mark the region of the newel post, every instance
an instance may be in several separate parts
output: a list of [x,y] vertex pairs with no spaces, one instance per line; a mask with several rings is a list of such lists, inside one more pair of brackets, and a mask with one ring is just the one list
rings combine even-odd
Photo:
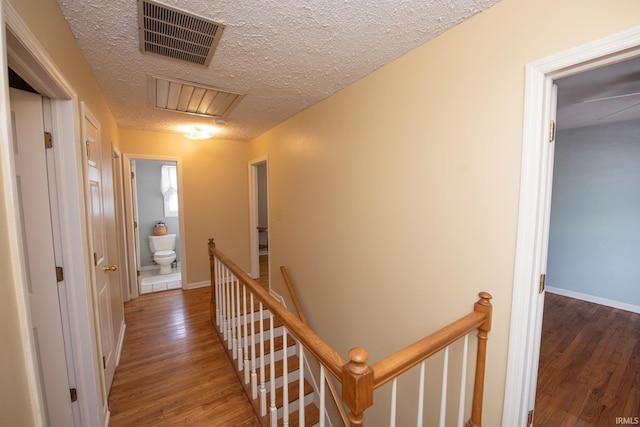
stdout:
[[486,314],[486,319],[478,328],[478,339],[477,350],[476,369],[474,387],[473,401],[471,417],[465,426],[469,427],[482,427],[482,412],[484,388],[484,384],[486,360],[486,350],[488,334],[491,328],[492,316],[492,305],[490,301],[493,296],[486,292],[479,292],[480,300],[475,303],[474,307],[474,311]]
[[213,254],[212,250],[215,246],[214,239],[209,237],[208,242],[210,265],[211,291],[210,302],[210,318],[211,322],[215,327],[216,321],[216,303],[215,296],[216,298],[215,267],[215,258]]
[[350,427],[364,426],[364,411],[368,408],[373,405],[373,370],[367,365],[368,355],[366,351],[360,348],[354,348],[349,351],[349,362],[342,368],[342,398],[350,410],[349,418],[350,420]]

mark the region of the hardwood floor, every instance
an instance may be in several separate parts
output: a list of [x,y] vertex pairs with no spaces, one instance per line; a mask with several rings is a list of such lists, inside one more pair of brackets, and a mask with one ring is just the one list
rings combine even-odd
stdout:
[[602,427],[626,424],[638,424],[640,415],[640,315],[553,294],[546,293],[534,423],[535,427],[587,426]]
[[144,295],[124,305],[127,328],[120,364],[116,371],[109,399],[111,413],[110,426],[252,426],[257,425],[253,410],[209,321],[209,287],[185,291],[176,290]]

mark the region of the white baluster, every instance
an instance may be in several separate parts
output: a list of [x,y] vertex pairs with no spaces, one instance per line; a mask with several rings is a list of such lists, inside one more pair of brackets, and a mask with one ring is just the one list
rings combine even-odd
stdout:
[[219,260],[217,260],[219,269],[218,275],[218,279],[220,282],[219,288],[220,288],[221,307],[220,308],[220,320],[219,322],[220,332],[224,334],[224,309],[226,302],[225,298],[226,294],[225,295],[224,288],[225,284],[223,275],[222,266]]
[[242,354],[243,350],[242,345],[242,319],[243,317],[241,313],[241,301],[240,282],[238,278],[234,276],[235,281],[236,285],[236,327],[237,346],[236,346],[238,365],[238,369],[240,372],[243,368],[243,358]]
[[329,381],[330,379],[326,377],[324,364],[320,364],[320,406],[319,410],[320,414],[320,427],[325,427],[325,404],[326,390],[325,392],[326,386],[325,381]]
[[304,351],[303,353],[304,348],[301,342],[298,343],[299,363],[299,424],[301,426],[305,426],[305,413],[304,390]]
[[243,340],[244,348],[244,359],[243,368],[245,371],[245,384],[248,384],[250,379],[249,353],[248,349],[249,333],[248,326],[249,328],[249,315],[247,309],[247,294],[246,285],[243,284],[243,310],[244,314],[243,318],[244,330]]
[[420,376],[419,393],[418,410],[417,423],[417,427],[423,427],[424,403],[424,389],[425,367],[425,361],[423,361],[420,366]]
[[447,346],[444,351],[444,356],[443,377],[442,384],[441,397],[440,418],[439,427],[445,427],[446,411],[447,390],[448,372],[449,348],[449,346]]
[[396,425],[396,419],[397,397],[397,377],[393,379],[392,384],[391,407],[390,423],[390,427],[395,427]]
[[219,329],[220,323],[220,316],[221,298],[220,291],[219,268],[219,263],[218,259],[214,256],[214,282],[215,280],[214,292],[216,305],[215,318],[216,325]]
[[255,325],[255,316],[254,297],[253,293],[250,293],[250,299],[251,321],[251,373],[252,395],[253,400],[257,399],[258,395],[258,385],[256,367],[256,348],[255,338],[256,334]]
[[261,399],[261,416],[265,416],[267,412],[266,397],[265,372],[265,349],[264,326],[264,310],[262,302],[260,300],[259,305],[260,317],[259,321],[260,335],[260,387],[259,387]]
[[236,304],[235,303],[236,299],[235,290],[235,277],[231,277],[232,281],[230,285],[230,289],[231,317],[230,321],[231,331],[231,347],[233,360],[237,358],[237,347],[236,322],[237,320],[235,308]]
[[458,413],[458,419],[457,426],[464,427],[464,411],[466,395],[466,383],[467,365],[468,343],[469,333],[464,338],[463,358],[462,363],[461,383],[460,388],[460,395]]
[[289,382],[288,379],[288,364],[287,345],[288,347],[287,338],[287,330],[283,325],[283,406],[284,404],[283,413],[283,421],[284,427],[288,427],[289,421],[289,401],[288,386]]
[[275,375],[275,371],[274,328],[274,316],[270,312],[270,329],[269,333],[270,345],[270,404],[271,426],[276,427],[277,425],[277,419],[276,396]]
[[225,270],[225,283],[227,304],[226,305],[225,335],[226,341],[227,339],[228,349],[232,349],[232,332],[231,334],[232,326],[232,297],[231,293],[232,290],[230,272],[227,270]]
[[216,258],[216,277],[218,284],[220,297],[218,301],[219,307],[219,317],[218,324],[220,332],[224,335],[225,334],[224,321],[224,308],[226,304],[226,300],[225,299],[226,295],[224,291],[225,289],[225,284],[223,279],[223,275],[222,268],[220,261]]

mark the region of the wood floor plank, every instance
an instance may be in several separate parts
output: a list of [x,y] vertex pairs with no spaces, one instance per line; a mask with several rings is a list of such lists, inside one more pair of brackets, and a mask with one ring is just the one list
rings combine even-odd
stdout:
[[176,290],[144,295],[124,305],[127,328],[120,364],[117,369],[109,398],[109,404],[111,413],[110,426],[254,426],[256,421],[253,410],[209,321],[209,288],[185,291]]
[[557,427],[570,426],[603,427],[620,425],[615,421],[619,417],[640,417],[640,314],[619,310],[553,294],[546,293],[545,304],[534,420],[535,427]]

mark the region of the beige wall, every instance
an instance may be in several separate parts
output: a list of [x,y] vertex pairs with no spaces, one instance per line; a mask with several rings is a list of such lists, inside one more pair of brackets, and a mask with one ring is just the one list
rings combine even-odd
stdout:
[[[271,270],[275,291],[286,294],[276,267],[286,265],[296,285],[313,328],[344,356],[353,345],[368,349],[373,363],[470,310],[479,290],[494,294],[495,316],[489,343],[484,425],[500,426],[505,378],[514,266],[521,155],[525,64],[638,25],[640,3],[634,0],[602,1],[505,0],[409,53],[321,103],[296,116],[251,142],[250,158],[269,155]],[[386,408],[369,413],[374,421]]]
[[208,238],[213,237],[217,245],[242,268],[249,272],[249,212],[247,146],[247,142],[216,139],[197,141],[186,139],[183,135],[120,129],[120,146],[124,154],[180,157],[182,162],[182,187],[185,192],[182,196],[184,211],[179,214],[184,216],[186,252],[183,256],[186,260],[188,285],[210,280],[207,246]]
[[[108,256],[111,261],[117,259],[117,252],[113,206],[107,201],[112,200],[113,191],[111,167],[111,143],[117,144],[117,126],[104,97],[69,28],[55,0],[7,0],[21,18],[75,91],[80,102],[84,102],[101,124],[104,162],[103,187],[106,200],[105,213],[108,226]],[[0,323],[0,331],[3,341],[3,349],[0,353],[0,365],[3,379],[0,386],[0,424],[28,426],[34,424],[30,414],[31,398],[26,394],[27,384],[22,348],[22,337],[15,315],[23,309],[15,303],[15,298],[9,298],[21,284],[11,279],[9,275],[3,275],[2,290],[3,297],[0,303],[0,311],[5,320]],[[114,333],[119,334],[124,317],[120,284],[114,280],[111,285],[112,314]],[[5,255],[5,239],[2,239],[0,250],[0,267],[4,272],[11,269],[4,264],[9,261]],[[15,228],[15,224],[3,208],[0,212],[0,224]],[[3,177],[2,186],[11,186],[10,182]],[[15,321],[6,320],[7,315]],[[83,119],[78,118],[78,124]]]

